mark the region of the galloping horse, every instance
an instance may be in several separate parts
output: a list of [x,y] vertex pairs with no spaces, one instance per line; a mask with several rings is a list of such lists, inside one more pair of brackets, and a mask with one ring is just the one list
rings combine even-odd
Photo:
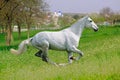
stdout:
[[[24,52],[26,47],[26,45],[30,44],[39,50],[35,55],[42,58],[43,61],[50,63],[53,63],[49,60],[48,55],[48,51],[49,49],[53,50],[57,50],[66,51],[68,54],[68,59],[69,63],[73,63],[71,62],[75,59],[75,60],[79,60],[82,55],[83,57],[83,52],[81,51],[77,48],[79,44],[80,38],[84,28],[86,27],[90,27],[93,28],[94,31],[98,31],[98,27],[97,26],[91,18],[87,16],[84,17],[69,27],[60,31],[53,32],[45,31],[37,33],[36,35],[29,39],[25,40],[20,43],[19,48],[18,50],[13,49],[9,50],[12,51],[10,52],[16,54],[20,54]],[[72,53],[77,53],[80,55],[77,58],[74,58]]]

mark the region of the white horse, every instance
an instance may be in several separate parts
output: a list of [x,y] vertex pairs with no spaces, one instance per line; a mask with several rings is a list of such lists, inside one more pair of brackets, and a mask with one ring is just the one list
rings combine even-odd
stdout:
[[[98,31],[98,27],[97,26],[91,18],[87,16],[83,17],[83,18],[79,20],[75,23],[69,27],[60,31],[51,32],[47,31],[40,32],[36,34],[36,35],[29,39],[25,40],[20,43],[19,48],[18,50],[12,49],[11,48],[11,53],[18,54],[20,54],[24,52],[25,50],[26,45],[30,44],[39,50],[35,55],[42,58],[43,61],[50,63],[52,63],[49,59],[47,55],[48,55],[48,50],[50,49],[54,50],[58,50],[67,51],[68,55],[68,59],[69,63],[72,63],[73,60],[79,60],[82,55],[83,57],[83,52],[81,51],[77,48],[79,44],[80,38],[84,28],[86,27],[90,27],[94,29],[94,31]],[[72,53],[74,53],[72,52],[77,53],[80,55],[76,58],[74,58]]]

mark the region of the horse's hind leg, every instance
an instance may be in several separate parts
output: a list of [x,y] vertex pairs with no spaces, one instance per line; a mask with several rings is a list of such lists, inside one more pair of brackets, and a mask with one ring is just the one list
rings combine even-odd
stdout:
[[42,59],[43,61],[48,62],[48,57],[44,55],[43,54]]
[[42,51],[40,49],[36,54],[35,52],[35,56],[40,57],[42,57]]
[[49,62],[48,56],[48,52],[49,44],[47,41],[43,41],[42,50],[43,54],[42,52],[42,60],[46,62]]
[[43,61],[45,61],[46,62],[57,66],[57,64],[51,61],[50,60],[48,57],[48,52],[49,46],[49,42],[45,40],[45,41],[42,42],[42,47],[41,48],[42,52],[41,56]]
[[48,47],[46,46],[47,47],[43,47],[42,60],[46,62],[57,66],[57,64],[51,61],[48,57]]
[[46,54],[44,53],[43,55],[43,53],[40,49],[36,54],[35,52],[35,56],[40,57],[41,57],[43,61],[48,62],[48,59]]

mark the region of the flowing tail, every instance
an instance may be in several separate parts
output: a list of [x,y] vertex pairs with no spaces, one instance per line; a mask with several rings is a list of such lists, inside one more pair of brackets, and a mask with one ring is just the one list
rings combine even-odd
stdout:
[[18,50],[12,49],[10,49],[10,51],[11,53],[19,55],[20,54],[26,51],[27,47],[27,45],[29,45],[32,38],[29,38],[29,39],[22,41],[19,45],[19,46]]

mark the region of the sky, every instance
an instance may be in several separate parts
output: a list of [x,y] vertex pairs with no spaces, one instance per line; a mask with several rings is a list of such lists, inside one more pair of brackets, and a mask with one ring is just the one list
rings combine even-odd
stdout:
[[67,12],[70,13],[68,12],[73,13],[91,13],[98,12],[102,9],[106,7],[112,8],[111,9],[115,12],[120,12],[120,0],[46,0],[46,1],[48,4],[50,8],[49,7],[50,11],[55,12],[53,11],[58,11],[59,10],[63,12]]

